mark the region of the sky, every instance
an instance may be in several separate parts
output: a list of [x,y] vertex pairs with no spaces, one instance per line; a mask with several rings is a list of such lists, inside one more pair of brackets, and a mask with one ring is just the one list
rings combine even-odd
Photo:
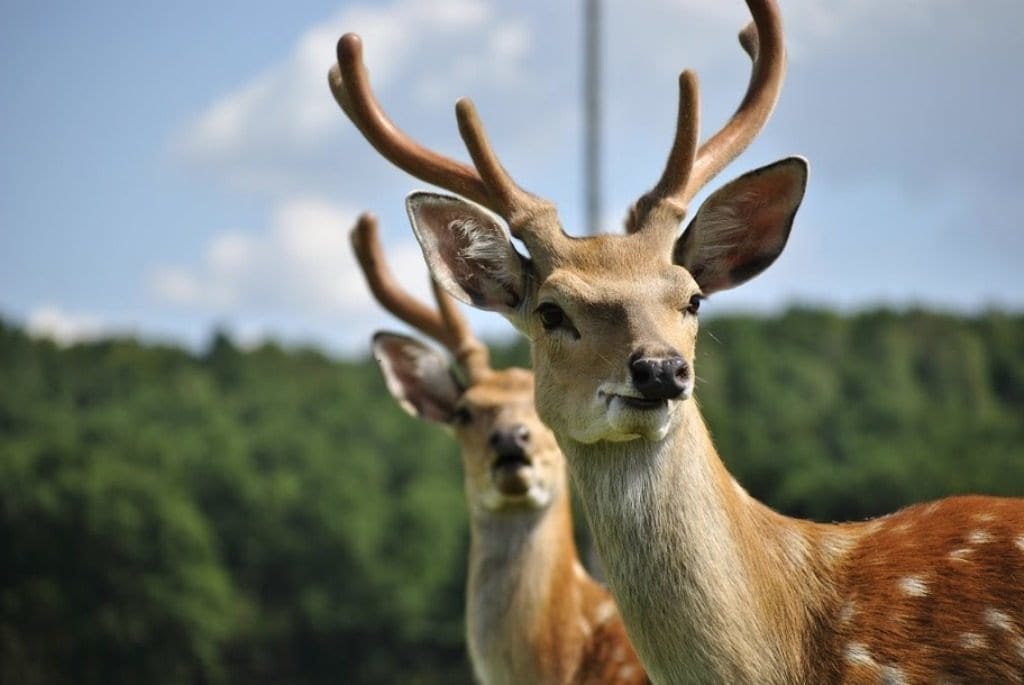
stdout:
[[[363,353],[373,330],[404,328],[371,300],[349,250],[348,232],[363,209],[377,213],[391,265],[408,289],[427,297],[427,275],[404,213],[404,197],[424,185],[379,158],[338,110],[325,83],[337,39],[346,30],[361,33],[374,89],[393,121],[430,148],[466,160],[452,113],[456,97],[470,95],[478,106],[497,153],[522,187],[555,201],[569,234],[589,232],[582,224],[581,0],[430,0],[140,3],[39,1],[0,4],[0,317],[66,343],[113,333],[202,348],[216,327],[248,345],[269,337],[287,344],[313,344],[338,353]],[[747,285],[711,298],[701,312],[775,312],[793,304],[857,308],[925,306],[968,314],[990,308],[1024,309],[1019,159],[1024,161],[1024,58],[1019,48],[1024,2],[1012,0],[781,0],[790,62],[779,105],[760,138],[710,186],[793,153],[809,158],[812,176],[787,249],[772,268]],[[734,36],[749,17],[739,0],[604,0],[604,217],[599,230],[619,232],[626,207],[658,179],[672,138],[679,70],[694,67],[700,76],[704,135],[723,123],[743,94],[750,67]],[[510,326],[493,313],[473,313],[471,320],[482,336],[509,335]]]

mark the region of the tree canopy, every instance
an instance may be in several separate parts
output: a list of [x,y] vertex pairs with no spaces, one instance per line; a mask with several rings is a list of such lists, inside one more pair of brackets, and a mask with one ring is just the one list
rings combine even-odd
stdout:
[[[462,633],[467,525],[456,445],[437,427],[412,420],[394,405],[370,359],[333,359],[314,349],[285,349],[272,343],[245,350],[217,331],[201,354],[122,338],[62,347],[0,321],[0,585],[0,681],[24,683],[236,683],[469,683]],[[728,316],[704,321],[696,363],[697,395],[723,458],[750,493],[786,513],[823,520],[861,519],[913,502],[967,491],[1024,496],[1024,316],[994,312],[968,318],[918,311],[872,311],[851,315],[795,308],[777,317]],[[527,348],[521,343],[494,350],[498,364],[526,364]]]

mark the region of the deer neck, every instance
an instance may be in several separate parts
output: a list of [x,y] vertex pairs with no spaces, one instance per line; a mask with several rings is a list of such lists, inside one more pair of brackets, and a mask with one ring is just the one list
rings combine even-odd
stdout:
[[572,533],[568,496],[563,491],[543,511],[495,512],[476,512],[471,517],[471,536],[467,606],[468,646],[478,680],[485,683],[563,682],[569,674],[562,672],[577,662],[581,646],[567,626],[576,626],[582,595],[580,585],[587,578],[579,565]]
[[809,656],[807,647],[823,613],[832,609],[828,597],[830,566],[822,548],[840,547],[842,543],[812,524],[782,517],[752,499],[729,474],[717,455],[695,401],[685,401],[677,428],[663,441],[604,442],[587,445],[560,440],[594,536],[595,544],[634,644],[654,682],[803,683]]

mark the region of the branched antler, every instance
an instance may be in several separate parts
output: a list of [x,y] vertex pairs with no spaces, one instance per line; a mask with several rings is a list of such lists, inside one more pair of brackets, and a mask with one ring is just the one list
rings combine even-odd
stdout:
[[373,93],[362,57],[362,40],[355,34],[349,33],[342,36],[337,45],[337,64],[331,68],[328,79],[331,90],[341,108],[378,152],[401,169],[426,182],[447,189],[494,211],[508,221],[511,232],[529,245],[534,233],[552,231],[551,222],[528,222],[530,218],[541,212],[554,212],[554,206],[520,188],[503,168],[488,141],[481,122],[471,102],[464,97],[456,103],[456,112],[460,133],[475,164],[475,168],[449,158],[422,146],[398,128],[386,115]]
[[627,221],[627,231],[632,232],[643,230],[652,211],[658,207],[667,207],[677,219],[681,219],[694,195],[749,145],[768,120],[778,98],[785,70],[785,54],[780,13],[774,0],[746,0],[754,20],[739,35],[740,44],[752,59],[751,79],[743,99],[729,121],[698,148],[695,143],[698,137],[699,101],[696,78],[688,69],[680,75],[680,93],[676,135],[663,175],[653,189],[637,200]]

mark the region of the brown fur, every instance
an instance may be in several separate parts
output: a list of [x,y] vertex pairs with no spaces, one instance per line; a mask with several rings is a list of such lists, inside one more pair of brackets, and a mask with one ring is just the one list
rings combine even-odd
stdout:
[[[1024,683],[1024,526],[1024,501],[985,497],[956,497],[908,508],[877,521],[856,527],[867,531],[837,571],[841,617],[836,617],[833,642],[841,666],[838,672],[843,682],[877,682],[884,667],[900,670],[906,683],[966,682]],[[852,643],[860,643],[876,663],[852,664],[840,651]]]

